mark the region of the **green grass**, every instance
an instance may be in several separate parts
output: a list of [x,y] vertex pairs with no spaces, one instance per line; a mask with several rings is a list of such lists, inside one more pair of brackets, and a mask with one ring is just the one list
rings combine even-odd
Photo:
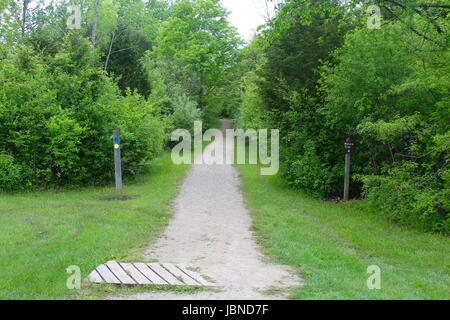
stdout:
[[[255,231],[264,251],[277,262],[297,267],[304,282],[303,286],[292,291],[291,297],[295,299],[450,299],[450,248],[448,238],[437,234],[429,234],[407,229],[386,221],[382,216],[368,209],[364,201],[356,201],[343,204],[336,204],[315,199],[288,188],[276,177],[261,177],[256,166],[237,166],[243,182],[243,189],[249,209],[252,213]],[[369,276],[366,272],[369,265],[378,265],[381,269],[382,290],[369,290],[366,283]]]
[[166,154],[151,165],[149,172],[130,185],[125,185],[124,192],[128,195],[134,196],[135,200],[125,201],[105,201],[100,199],[114,195],[114,188],[87,188],[82,190],[62,192],[49,192],[9,195],[0,195],[0,299],[52,299],[81,298],[81,292],[69,291],[66,286],[66,281],[69,275],[65,272],[68,266],[75,265],[80,266],[83,278],[99,264],[112,259],[131,260],[139,258],[143,248],[147,246],[151,240],[158,236],[170,219],[170,211],[168,205],[178,190],[178,183],[185,175],[190,166],[176,166],[171,163],[170,154]]

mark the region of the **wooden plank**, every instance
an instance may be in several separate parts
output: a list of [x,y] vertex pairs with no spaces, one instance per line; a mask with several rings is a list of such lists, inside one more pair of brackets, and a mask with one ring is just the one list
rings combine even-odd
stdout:
[[170,282],[166,281],[166,279],[161,277],[161,276],[156,273],[144,263],[135,263],[134,266],[146,277],[154,284],[157,285],[164,285],[171,284]]
[[214,284],[204,279],[202,275],[194,271],[188,270],[186,266],[182,265],[177,265],[178,268],[192,278],[204,286],[214,286]]
[[161,264],[157,263],[119,263],[115,261],[110,261],[105,264],[100,265],[88,276],[88,280],[93,283],[103,283],[133,285],[178,285],[201,286],[216,286],[203,277],[200,273],[190,270],[184,265],[176,265],[169,263],[165,263]]
[[169,263],[165,263],[161,265],[166,269],[172,274],[179,279],[180,279],[186,284],[192,286],[199,286],[202,284],[196,281],[178,268],[174,265]]
[[115,261],[108,261],[106,265],[114,274],[120,281],[123,284],[129,285],[133,285],[137,283],[120,267],[120,265]]
[[153,283],[143,275],[133,264],[129,263],[120,263],[120,266],[132,277],[135,282],[141,285],[148,285]]
[[103,282],[103,280],[100,275],[96,270],[95,270],[91,272],[91,273],[88,277],[88,279],[90,282],[99,284]]
[[180,281],[172,274],[165,269],[159,264],[155,263],[151,263],[147,264],[152,270],[165,280],[171,285],[182,285],[184,284]]
[[121,284],[120,280],[110,271],[106,265],[102,264],[96,268],[96,270],[107,283],[116,284]]

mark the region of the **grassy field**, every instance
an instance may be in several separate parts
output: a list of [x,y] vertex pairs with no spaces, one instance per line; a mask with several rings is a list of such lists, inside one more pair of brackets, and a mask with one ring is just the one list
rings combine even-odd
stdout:
[[[305,285],[292,291],[292,298],[297,299],[450,299],[450,248],[448,238],[437,234],[428,234],[406,229],[391,223],[366,208],[364,202],[360,201],[338,204],[317,200],[285,187],[277,177],[262,177],[255,166],[237,166],[243,182],[243,189],[249,208],[253,215],[254,229],[265,252],[277,262],[297,267]],[[369,290],[367,286],[367,267],[374,264],[381,268],[382,290]]]
[[151,240],[155,238],[168,223],[170,216],[168,204],[177,192],[179,182],[185,175],[189,167],[172,165],[169,153],[152,163],[147,174],[131,185],[126,185],[124,191],[136,199],[128,201],[105,201],[104,198],[114,195],[114,188],[88,188],[81,190],[55,193],[49,192],[9,195],[0,194],[0,299],[53,299],[78,298],[77,292],[69,291],[66,286],[67,277],[66,268],[72,265],[80,266],[83,278],[99,264],[111,259],[130,259],[140,254],[142,248],[148,245]]

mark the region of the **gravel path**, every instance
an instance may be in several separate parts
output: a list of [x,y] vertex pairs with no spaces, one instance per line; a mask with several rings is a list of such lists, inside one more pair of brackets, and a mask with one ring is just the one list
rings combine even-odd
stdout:
[[[295,271],[288,267],[271,264],[260,252],[251,229],[251,218],[245,206],[240,189],[240,182],[237,171],[230,165],[203,165],[194,165],[183,184],[180,193],[174,203],[174,216],[164,234],[158,241],[147,250],[145,257],[148,261],[168,262],[176,264],[183,264],[197,268],[200,273],[208,277],[217,285],[217,289],[193,293],[179,294],[171,292],[151,292],[122,297],[118,299],[143,299],[147,300],[160,299],[234,299],[238,300],[249,299],[283,299],[285,295],[268,294],[267,289],[295,287],[299,285],[300,281]],[[222,129],[231,128],[231,122],[223,120]],[[212,144],[204,152],[204,157],[211,153]],[[277,290],[286,294],[288,290]]]

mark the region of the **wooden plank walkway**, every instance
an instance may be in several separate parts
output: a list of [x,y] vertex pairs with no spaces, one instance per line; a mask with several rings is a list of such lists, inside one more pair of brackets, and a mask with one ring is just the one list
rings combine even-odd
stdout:
[[168,263],[119,263],[115,261],[110,261],[105,264],[100,265],[89,275],[88,280],[93,283],[101,284],[104,283],[122,285],[160,285],[187,286],[210,287],[214,285],[197,272],[188,269],[187,267]]

